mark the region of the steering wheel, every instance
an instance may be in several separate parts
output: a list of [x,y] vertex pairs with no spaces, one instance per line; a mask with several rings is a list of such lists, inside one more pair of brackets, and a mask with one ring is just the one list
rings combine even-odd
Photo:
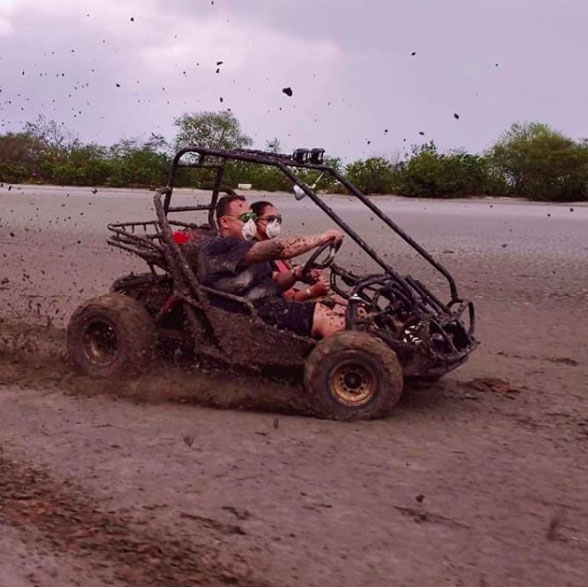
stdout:
[[[318,247],[305,263],[301,271],[301,281],[308,283],[311,279],[310,272],[315,269],[322,270],[331,266],[337,253],[342,245],[342,241],[330,241]],[[325,251],[328,251],[324,260],[320,261],[319,259]]]

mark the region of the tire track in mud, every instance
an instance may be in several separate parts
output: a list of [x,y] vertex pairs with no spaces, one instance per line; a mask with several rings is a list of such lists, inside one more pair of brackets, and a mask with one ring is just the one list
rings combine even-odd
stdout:
[[[218,552],[214,548],[195,545],[188,534],[167,534],[161,529],[150,531],[148,526],[141,526],[135,521],[111,510],[105,511],[95,504],[89,496],[72,484],[54,479],[45,471],[18,463],[6,457],[0,448],[0,522],[16,527],[25,535],[36,541],[40,540],[54,550],[83,561],[96,573],[105,568],[111,571],[114,578],[129,585],[180,587],[201,585],[237,584],[244,587],[266,587],[270,584],[249,577],[247,571],[237,570],[217,562]],[[200,530],[207,530],[204,524]]]

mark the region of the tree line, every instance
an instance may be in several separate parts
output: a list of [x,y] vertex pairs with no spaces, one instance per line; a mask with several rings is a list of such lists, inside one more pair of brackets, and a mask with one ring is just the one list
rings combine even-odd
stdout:
[[[472,154],[462,150],[441,153],[433,142],[413,146],[407,156],[395,161],[380,156],[354,161],[344,166],[339,158],[328,158],[328,163],[342,173],[363,192],[370,194],[395,194],[413,197],[446,198],[475,195],[511,196],[543,201],[573,201],[588,200],[588,140],[576,141],[541,123],[516,123],[511,126],[486,153]],[[239,122],[230,111],[184,114],[175,120],[176,134],[172,142],[154,133],[146,140],[124,139],[110,146],[82,142],[72,133],[54,121],[39,117],[36,121],[26,123],[21,132],[0,135],[0,183],[41,183],[63,185],[129,187],[158,187],[166,184],[172,157],[176,149],[190,144],[225,149],[250,147],[253,141],[242,130]],[[228,187],[236,187],[237,183],[250,183],[254,189],[270,191],[291,190],[291,182],[275,168],[232,162],[226,169],[225,179]],[[185,168],[178,176],[176,185],[206,188],[211,185],[212,175]],[[316,189],[336,191],[343,187],[324,181]],[[280,152],[279,139],[266,143],[266,150]],[[317,179],[316,174],[306,172],[301,179],[311,184]]]

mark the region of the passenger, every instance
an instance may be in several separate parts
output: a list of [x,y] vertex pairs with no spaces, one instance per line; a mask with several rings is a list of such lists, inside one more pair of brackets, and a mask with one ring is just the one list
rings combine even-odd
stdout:
[[335,230],[328,230],[319,235],[307,236],[280,237],[253,243],[257,230],[254,213],[250,210],[244,197],[236,195],[227,195],[218,200],[216,215],[220,235],[205,242],[199,250],[197,269],[200,280],[206,286],[243,297],[255,306],[261,319],[277,328],[289,330],[299,335],[323,338],[345,328],[345,317],[319,302],[303,303],[284,299],[280,285],[274,280],[272,262],[291,259],[329,242],[341,242],[345,235]]
[[[312,270],[310,287],[303,289],[293,287],[295,283],[302,281],[302,266],[293,266],[288,260],[277,260],[272,262],[274,272],[273,277],[283,290],[283,297],[288,300],[299,301],[305,301],[326,296],[330,293],[330,287],[328,282],[318,270]],[[282,217],[272,203],[265,201],[259,201],[251,204],[251,209],[255,214],[257,231],[255,240],[264,241],[279,237],[281,233]]]

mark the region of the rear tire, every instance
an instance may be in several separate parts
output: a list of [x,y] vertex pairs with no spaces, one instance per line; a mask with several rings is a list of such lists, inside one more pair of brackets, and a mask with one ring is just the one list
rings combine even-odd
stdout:
[[134,376],[145,370],[152,360],[157,340],[157,333],[153,320],[141,303],[127,296],[115,292],[89,300],[73,313],[68,326],[67,337],[68,354],[75,369],[82,374],[98,378],[126,378]]
[[403,390],[403,375],[402,368],[395,352],[382,341],[366,333],[358,331],[343,331],[325,339],[316,345],[306,361],[304,378],[306,388],[312,398],[315,414],[320,417],[338,420],[351,420],[380,418],[389,415],[400,398]]

